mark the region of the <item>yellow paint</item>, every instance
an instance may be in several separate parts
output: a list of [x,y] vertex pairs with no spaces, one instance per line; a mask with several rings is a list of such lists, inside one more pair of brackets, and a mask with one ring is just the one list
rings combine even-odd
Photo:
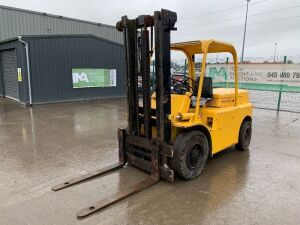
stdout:
[[[176,43],[171,45],[171,49],[181,51],[187,56],[189,64],[189,77],[195,80],[194,63],[191,58],[195,54],[203,54],[200,78],[197,95],[196,107],[192,108],[190,99],[191,93],[187,92],[185,95],[173,94],[171,96],[171,113],[168,117],[172,125],[172,140],[174,140],[178,132],[183,129],[192,128],[197,128],[199,126],[204,126],[209,132],[211,137],[212,147],[211,145],[212,154],[219,152],[237,143],[238,139],[240,126],[243,120],[248,116],[252,118],[252,105],[249,101],[248,91],[238,89],[238,66],[236,50],[231,44],[214,40],[208,40],[204,41],[196,41]],[[208,53],[216,53],[219,52],[228,52],[232,54],[234,62],[235,82],[235,88],[213,88],[213,96],[211,100],[207,101],[205,105],[200,107],[203,79],[206,69],[206,59]],[[155,93],[152,96],[151,107],[155,109],[156,108]],[[153,126],[153,135],[156,136],[156,130]]]
[[[209,132],[211,136],[212,144],[212,155],[228,147],[237,143],[240,126],[245,117],[248,116],[252,117],[252,104],[248,100],[248,92],[243,90],[238,90],[242,92],[239,96],[239,101],[238,106],[235,106],[232,100],[230,100],[230,105],[226,104],[224,105],[223,101],[227,101],[229,99],[234,99],[234,89],[231,89],[232,93],[230,97],[227,91],[224,96],[224,98],[220,98],[220,92],[217,88],[213,91],[218,93],[213,96],[211,101],[207,102],[205,106],[200,109],[200,114],[198,119],[195,119],[195,109],[190,109],[187,114],[191,118],[187,120],[182,119],[170,118],[172,125],[172,127],[175,127],[183,129],[198,126],[202,126],[206,127]],[[216,95],[219,98],[215,98]],[[171,103],[173,107],[173,102],[171,102]],[[173,137],[177,135],[172,135]]]
[[[171,113],[170,117],[175,116],[179,114],[188,112],[190,106],[191,100],[190,98],[191,94],[190,92],[186,92],[184,95],[172,94],[171,95]],[[151,97],[151,108],[156,109],[156,93],[154,92]]]
[[[200,78],[197,95],[196,107],[182,110],[176,110],[181,103],[182,99],[172,96],[171,106],[172,110],[172,116],[169,116],[172,126],[180,129],[184,129],[199,126],[205,127],[210,133],[212,144],[212,155],[218,152],[237,143],[241,123],[247,116],[252,117],[252,104],[249,102],[248,91],[238,89],[238,66],[236,50],[231,44],[214,40],[206,40],[204,41],[196,41],[176,43],[171,45],[171,49],[181,51],[188,57],[190,67],[189,70],[190,71],[189,76],[195,81],[194,67],[194,63],[192,63],[192,56],[195,54],[203,54]],[[213,88],[213,97],[204,106],[200,107],[200,103],[202,90],[203,81],[206,69],[206,59],[208,53],[216,53],[219,52],[226,52],[231,53],[234,61],[235,83],[235,88]]]
[[[206,105],[208,107],[218,107],[235,106],[235,89],[231,88],[215,88],[213,91],[213,95],[214,93],[212,100],[208,101]],[[244,90],[239,90],[238,93],[238,105],[243,104],[249,102],[248,93],[248,91]]]

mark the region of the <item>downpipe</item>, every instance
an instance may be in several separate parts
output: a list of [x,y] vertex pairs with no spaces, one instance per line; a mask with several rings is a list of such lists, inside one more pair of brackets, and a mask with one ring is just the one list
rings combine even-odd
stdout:
[[32,95],[31,82],[30,65],[29,60],[29,56],[28,43],[24,41],[23,41],[21,36],[18,36],[18,41],[25,45],[26,56],[27,72],[28,87],[29,97],[29,104],[31,107],[32,103]]

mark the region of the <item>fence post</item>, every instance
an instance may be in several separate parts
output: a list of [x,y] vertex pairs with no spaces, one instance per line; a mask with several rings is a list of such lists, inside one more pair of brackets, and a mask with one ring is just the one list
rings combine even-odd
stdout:
[[227,77],[228,69],[229,57],[226,57],[226,69],[225,73],[226,71],[225,75],[224,80],[225,78],[225,87],[227,87]]
[[[277,107],[277,112],[281,111],[280,110],[281,99],[282,91],[282,79],[281,81],[280,89],[279,93]],[[285,64],[287,60],[287,56],[284,56],[284,62],[283,63]]]
[[186,77],[186,69],[187,65],[185,64],[187,64],[187,60],[185,58],[184,67],[184,72],[183,76]]

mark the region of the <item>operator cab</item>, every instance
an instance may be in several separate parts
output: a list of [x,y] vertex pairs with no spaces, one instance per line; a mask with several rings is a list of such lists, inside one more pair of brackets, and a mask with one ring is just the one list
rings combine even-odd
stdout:
[[[188,61],[188,71],[187,75],[175,75],[171,76],[171,114],[169,118],[174,125],[179,126],[186,126],[190,124],[194,121],[201,120],[201,115],[204,111],[211,110],[218,110],[225,107],[234,107],[238,104],[246,103],[249,101],[248,92],[243,90],[238,89],[238,85],[237,74],[238,70],[237,66],[237,55],[235,49],[231,44],[214,40],[206,40],[202,41],[195,41],[183,42],[171,44],[171,50],[182,52],[184,53]],[[208,53],[229,53],[232,55],[234,63],[234,88],[222,88],[218,85],[214,88],[212,77],[205,76],[206,72],[206,61]],[[197,54],[203,54],[201,65],[200,76],[196,77],[195,70],[195,64],[194,59]],[[156,109],[155,101],[156,97],[155,91],[152,96],[151,107],[152,109]]]

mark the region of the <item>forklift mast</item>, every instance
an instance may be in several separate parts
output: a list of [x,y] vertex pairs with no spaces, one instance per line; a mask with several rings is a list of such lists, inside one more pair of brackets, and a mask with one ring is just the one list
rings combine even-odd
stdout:
[[[171,125],[167,118],[171,111],[171,100],[170,49],[170,31],[177,29],[174,27],[177,19],[176,13],[166,10],[154,12],[154,16],[146,15],[142,15],[135,19],[129,20],[126,15],[122,19],[116,26],[119,31],[123,31],[126,63],[127,92],[128,112],[127,147],[125,157],[128,156],[128,161],[132,164],[146,170],[144,165],[148,164],[142,160],[151,160],[151,176],[155,179],[160,179],[160,173],[166,180],[173,180],[174,175],[172,170],[160,169],[166,160],[165,156],[172,156],[172,150],[170,145],[171,131]],[[155,56],[156,110],[151,110],[151,92],[150,63],[153,52],[153,29],[154,27]],[[138,76],[142,77],[142,106],[139,105],[138,84]],[[154,139],[152,135],[152,126],[156,127],[157,134]],[[143,132],[140,131],[143,125]]]
[[[150,177],[131,186],[126,190],[120,191],[107,198],[96,202],[88,207],[84,208],[77,213],[78,218],[84,217],[109,206],[121,200],[147,188],[160,181],[161,178],[170,181],[174,181],[174,171],[167,166],[168,159],[173,157],[174,152],[170,143],[171,133],[171,125],[168,116],[171,112],[171,95],[170,56],[170,32],[177,29],[174,27],[177,20],[177,13],[162,9],[161,11],[156,11],[153,16],[149,15],[142,15],[134,19],[129,19],[125,15],[116,25],[117,29],[123,32],[124,36],[124,41],[126,68],[126,84],[128,119],[128,125],[127,129],[118,129],[119,157],[119,162],[101,169],[95,171],[70,180],[52,187],[52,191],[57,191],[65,188],[116,170],[123,167],[128,164],[151,173]],[[151,90],[150,67],[150,60],[153,53],[153,38],[155,42],[155,59],[156,109],[151,109]],[[142,77],[142,106],[139,98],[138,87],[138,76]],[[152,127],[156,127],[156,135],[152,135]]]

